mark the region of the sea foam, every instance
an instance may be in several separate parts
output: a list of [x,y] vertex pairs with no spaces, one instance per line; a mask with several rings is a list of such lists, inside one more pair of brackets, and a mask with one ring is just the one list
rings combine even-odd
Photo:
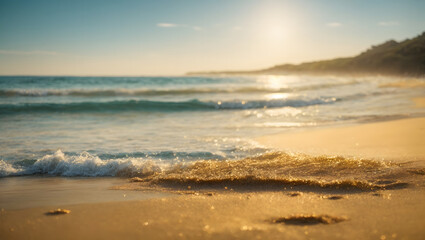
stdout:
[[21,168],[17,166],[13,166],[13,165],[2,160],[0,160],[0,177],[10,176],[15,175],[19,175],[22,171],[22,169]]
[[267,187],[303,186],[308,187],[367,190],[402,188],[406,187],[408,183],[416,181],[417,174],[411,173],[412,169],[403,165],[381,161],[328,156],[319,156],[315,157],[301,154],[291,154],[280,152],[271,152],[238,160],[202,160],[172,163],[161,163],[161,161],[144,158],[137,158],[101,159],[97,156],[86,152],[74,156],[68,155],[59,150],[53,154],[44,156],[27,167],[15,165],[0,161],[0,176],[35,175],[61,176],[72,177],[76,176],[91,177],[105,176],[118,177],[133,177],[147,186],[156,185],[180,187],[194,186],[229,186],[233,187],[246,186],[266,188]]
[[77,156],[68,156],[58,149],[54,154],[45,156],[33,163],[35,164],[25,167],[15,166],[0,160],[0,176],[27,175],[33,175],[37,174],[59,176],[84,176],[88,177],[105,176],[121,176],[125,177],[150,175],[156,172],[161,172],[161,167],[156,163],[150,160],[133,158],[102,160],[97,156],[84,152]]

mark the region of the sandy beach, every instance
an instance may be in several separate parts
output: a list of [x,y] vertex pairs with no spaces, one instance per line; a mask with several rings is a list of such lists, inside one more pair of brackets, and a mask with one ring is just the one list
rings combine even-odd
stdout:
[[281,240],[286,239],[425,240],[425,0],[345,1],[310,0],[304,1],[277,0],[165,1],[68,1],[34,0],[30,1],[0,1],[0,240],[30,240],[201,239]]
[[[198,179],[189,179],[191,171],[199,171],[200,165],[196,169],[176,171],[172,174],[156,176],[116,185],[110,191],[133,190],[137,193],[167,192],[172,195],[152,199],[78,204],[63,204],[12,210],[3,208],[0,215],[0,236],[4,239],[153,239],[342,239],[424,239],[425,199],[424,170],[423,165],[425,140],[424,135],[425,117],[353,126],[341,127],[262,137],[258,142],[273,146],[285,151],[302,152],[312,155],[339,154],[351,157],[339,161],[346,161],[344,168],[350,167],[358,174],[374,174],[373,170],[382,173],[371,179],[376,185],[361,186],[353,179],[350,185],[341,184],[344,180],[326,183],[326,176],[316,175],[319,180],[297,178],[296,168],[290,168],[295,177],[289,179],[277,179],[271,175],[247,176],[227,179],[207,168],[210,173],[204,176],[196,172]],[[363,162],[354,159],[368,157],[397,161],[403,164],[382,166],[374,162]],[[61,207],[72,212],[62,215],[46,215],[47,211]],[[256,164],[257,168],[263,168],[259,159],[245,159],[240,164]],[[235,164],[234,168],[242,172],[247,170]],[[222,171],[222,166],[215,165],[216,172]],[[311,158],[310,164],[323,159]],[[287,160],[290,155],[278,155]]]
[[320,129],[287,134],[279,134],[270,136],[262,137],[258,139],[260,143],[286,151],[300,152],[312,155],[336,155],[356,157],[372,159],[380,159],[400,161],[405,161],[424,160],[425,152],[424,142],[425,130],[425,122],[424,118],[414,118],[412,119],[407,119],[359,125]]
[[[280,239],[284,238],[297,239],[423,239],[425,235],[423,228],[425,213],[423,203],[425,199],[424,188],[416,190],[407,189],[374,193],[346,194],[338,194],[342,199],[332,200],[327,197],[335,195],[304,191],[301,196],[290,196],[285,192],[223,192],[213,196],[197,195],[187,195],[141,201],[72,205],[63,207],[71,210],[70,214],[58,216],[47,216],[43,214],[52,208],[46,207],[12,211],[2,210],[1,215],[1,234],[3,239],[152,239]],[[297,224],[273,223],[276,218],[304,215],[325,215],[345,219],[341,222],[330,224],[302,222]]]

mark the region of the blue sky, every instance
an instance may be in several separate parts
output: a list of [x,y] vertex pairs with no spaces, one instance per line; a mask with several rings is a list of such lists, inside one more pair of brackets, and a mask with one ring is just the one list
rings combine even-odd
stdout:
[[299,0],[295,1],[241,0],[212,0],[198,1],[178,0],[132,1],[48,0],[31,1],[11,0],[0,0],[0,74],[6,75],[178,75],[190,71],[213,70],[246,70],[263,68],[283,63],[297,63],[307,61],[354,55],[375,44],[391,39],[400,40],[413,37],[425,31],[425,1],[413,0],[355,0]]

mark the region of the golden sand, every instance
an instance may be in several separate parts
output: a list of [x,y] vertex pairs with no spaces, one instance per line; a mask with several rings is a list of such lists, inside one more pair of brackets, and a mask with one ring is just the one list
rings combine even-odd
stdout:
[[416,106],[416,107],[421,108],[425,108],[425,97],[422,97],[418,98],[414,98],[413,100]]
[[358,157],[372,159],[382,159],[402,161],[425,160],[425,118],[401,119],[400,120],[344,127],[338,127],[326,129],[311,130],[307,131],[287,134],[283,133],[259,138],[258,141],[265,145],[277,148],[281,150],[292,152],[300,152],[312,155],[338,155],[352,157]]
[[[193,239],[425,239],[425,178],[423,167],[414,167],[424,159],[424,118],[417,118],[297,133],[276,135],[260,138],[261,142],[285,150],[314,153],[312,156],[277,152],[238,161],[220,163],[212,161],[202,161],[187,167],[142,178],[136,178],[127,184],[116,188],[138,189],[142,191],[166,191],[178,193],[169,197],[138,201],[99,203],[43,207],[15,210],[2,209],[0,213],[0,239]],[[352,183],[374,184],[373,187],[360,188],[355,191],[351,188],[329,187],[325,184],[340,184],[332,182],[331,178]],[[58,207],[71,210],[72,214],[46,216],[45,212]],[[348,157],[318,156],[314,154],[340,154]],[[390,159],[394,162],[381,162],[377,158]],[[302,171],[307,171],[310,177],[303,178]],[[293,175],[294,178],[278,177],[282,175]],[[358,159],[365,156],[371,157],[367,159]],[[354,179],[345,179],[347,175]],[[392,188],[392,183],[399,187]]]
[[[50,208],[37,208],[9,211],[5,210],[0,213],[0,234],[3,239],[149,239],[345,239],[379,239],[383,236],[387,239],[424,239],[425,195],[423,190],[403,189],[385,191],[379,194],[373,193],[347,194],[346,198],[330,201],[320,192],[307,192],[295,198],[281,192],[251,192],[245,193],[230,191],[212,196],[198,195],[180,195],[176,197],[138,201],[72,205],[64,207],[71,210],[72,214],[51,217],[43,214]],[[298,224],[274,223],[273,220],[286,219],[288,223],[292,221]],[[331,221],[334,224],[310,224],[323,221]]]

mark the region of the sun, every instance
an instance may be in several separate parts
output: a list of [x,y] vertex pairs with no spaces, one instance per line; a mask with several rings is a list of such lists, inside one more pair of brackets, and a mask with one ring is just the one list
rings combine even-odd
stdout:
[[282,25],[270,25],[265,28],[265,35],[271,40],[282,40],[285,38],[286,28]]

